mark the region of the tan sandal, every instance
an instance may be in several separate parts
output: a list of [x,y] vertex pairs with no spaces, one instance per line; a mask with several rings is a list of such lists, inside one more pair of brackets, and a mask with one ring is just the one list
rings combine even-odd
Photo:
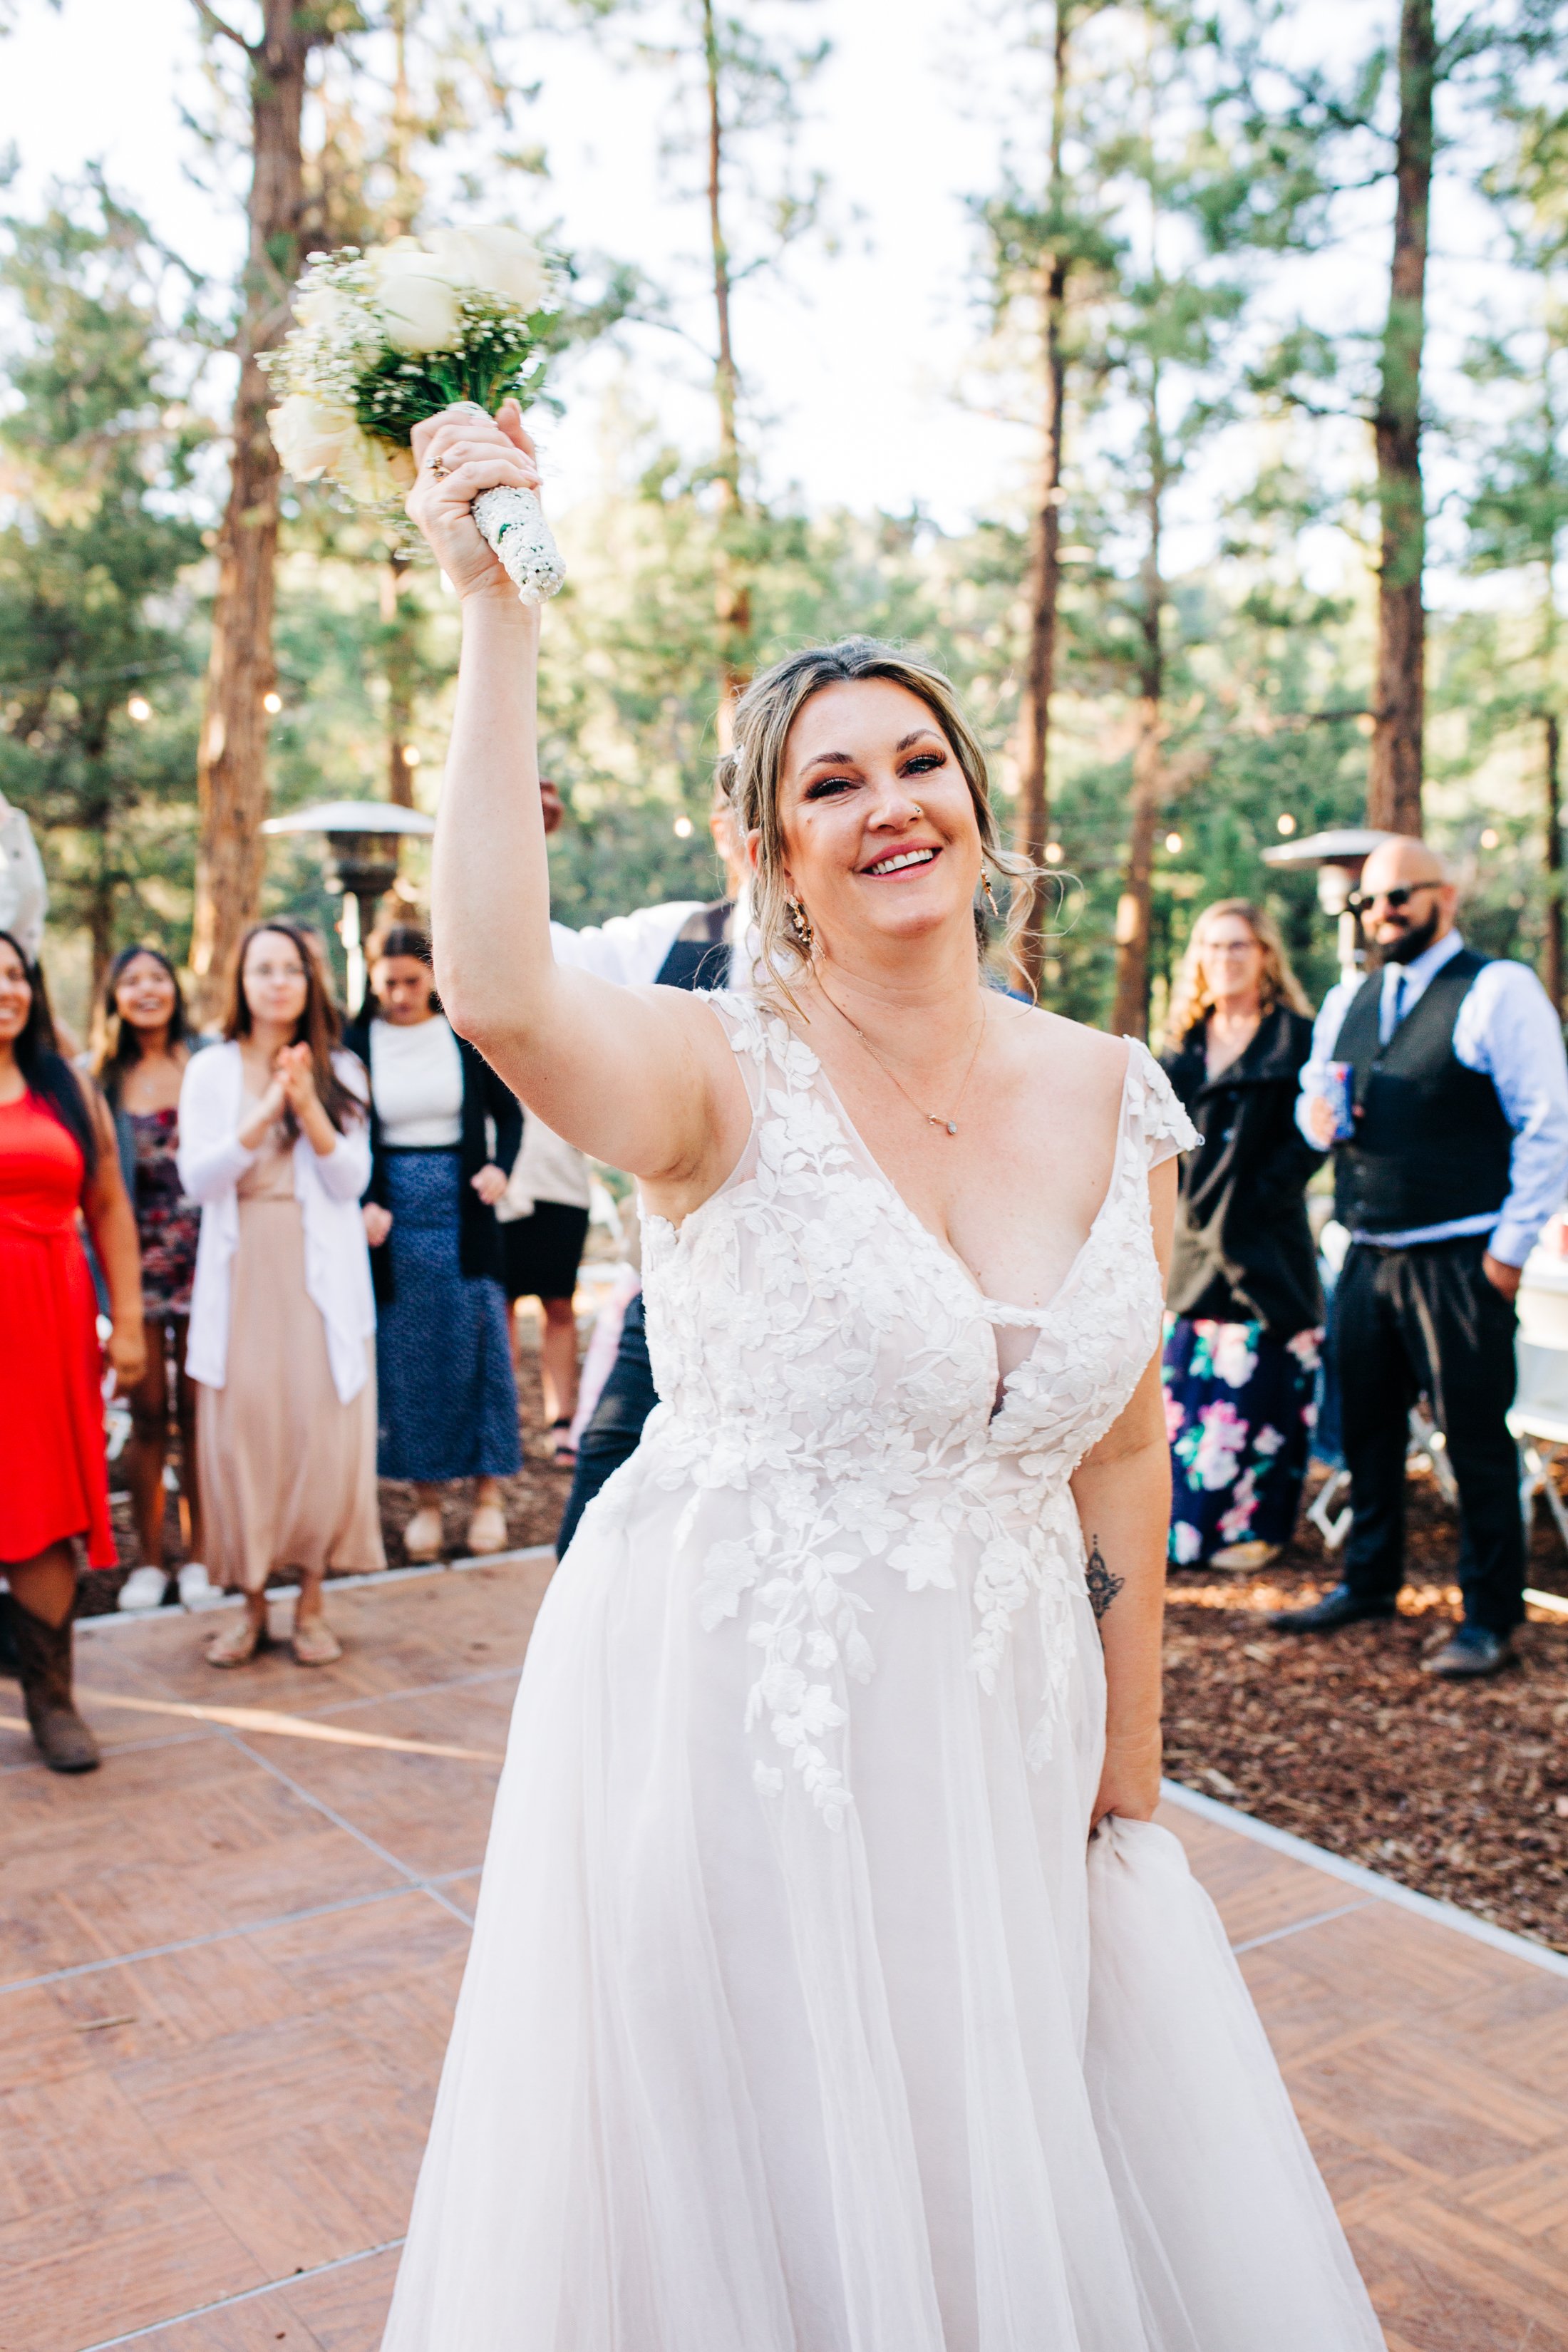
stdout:
[[272,1646],[270,1634],[265,1620],[255,1621],[246,1612],[237,1624],[217,1634],[207,1645],[205,1654],[206,1663],[215,1667],[224,1669],[238,1667],[248,1664],[257,1654]]
[[301,1625],[297,1622],[290,1637],[290,1646],[295,1662],[304,1666],[319,1666],[331,1664],[342,1656],[342,1646],[321,1616],[313,1616]]
[[508,1532],[504,1513],[497,1504],[486,1504],[477,1507],[470,1519],[467,1533],[467,1544],[470,1555],[483,1556],[502,1551],[507,1547]]

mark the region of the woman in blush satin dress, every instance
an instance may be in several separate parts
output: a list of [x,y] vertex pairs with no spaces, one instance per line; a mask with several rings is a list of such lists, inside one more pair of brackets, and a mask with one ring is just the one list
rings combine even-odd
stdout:
[[436,972],[451,1020],[555,1132],[640,1178],[648,1341],[660,1400],[638,1448],[588,1507],[541,1610],[520,1687],[464,1985],[385,2338],[387,2352],[1374,2352],[1378,2326],[1215,1916],[1154,1814],[1160,1786],[1159,1640],[1169,1479],[1159,1373],[1163,1279],[1187,1120],[1150,1055],[1007,998],[984,983],[973,909],[987,868],[1005,871],[981,751],[945,678],[910,656],[861,639],[795,656],[753,682],[735,710],[737,790],[753,855],[763,992],[621,990],[552,961],[535,756],[536,631],[470,520],[480,489],[538,478],[515,411],[492,423],[453,414],[418,430],[412,512],[463,601],[463,664],[435,855]]

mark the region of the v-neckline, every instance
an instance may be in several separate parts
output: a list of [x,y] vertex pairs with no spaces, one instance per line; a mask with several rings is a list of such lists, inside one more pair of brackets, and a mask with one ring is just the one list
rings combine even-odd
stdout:
[[[1125,1139],[1127,1098],[1134,1056],[1134,1042],[1129,1039],[1118,1106],[1116,1139],[1107,1188],[1088,1231],[1049,1300],[1037,1308],[1026,1308],[986,1294],[968,1263],[924,1223],[873,1153],[847,1110],[819,1057],[785,1022],[793,1041],[808,1055],[836,1122],[909,1223],[935,1249],[943,1262],[960,1276],[983,1309],[1000,1309],[1000,1318],[986,1314],[994,1328],[1043,1327],[1071,1286],[1118,1192]],[[1032,1349],[999,1380],[1003,1388],[1033,1353]]]

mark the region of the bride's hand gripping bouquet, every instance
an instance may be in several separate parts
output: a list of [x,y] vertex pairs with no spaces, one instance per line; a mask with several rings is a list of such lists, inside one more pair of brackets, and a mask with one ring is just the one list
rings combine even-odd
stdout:
[[[472,519],[526,604],[536,604],[558,593],[565,571],[539,503],[532,449],[521,427],[521,411],[542,392],[549,355],[564,339],[544,259],[529,238],[508,228],[479,228],[399,239],[387,247],[313,256],[295,292],[295,327],[261,363],[283,398],[268,418],[281,462],[296,481],[329,480],[356,504],[396,514],[416,478],[415,431],[440,416],[459,425],[467,416],[488,442],[493,436],[492,413],[501,407],[515,460],[472,496]],[[458,477],[463,452],[454,449],[433,458],[438,478]]]

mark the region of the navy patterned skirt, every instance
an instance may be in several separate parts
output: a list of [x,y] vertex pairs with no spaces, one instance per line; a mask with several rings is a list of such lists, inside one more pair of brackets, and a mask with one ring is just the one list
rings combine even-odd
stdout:
[[1322,1334],[1310,1328],[1282,1341],[1257,1323],[1223,1322],[1178,1317],[1167,1318],[1163,1375],[1173,1486],[1169,1556],[1173,1566],[1195,1566],[1226,1547],[1247,1541],[1288,1543],[1295,1526],[1315,1411],[1314,1397]]
[[467,1277],[459,1265],[460,1154],[457,1150],[387,1153],[387,1202],[394,1221],[384,1246],[391,1254],[395,1297],[379,1310],[376,1339],[379,1414],[378,1472],[384,1477],[428,1483],[514,1474],[522,1463],[507,1304],[500,1284],[489,1277]]

